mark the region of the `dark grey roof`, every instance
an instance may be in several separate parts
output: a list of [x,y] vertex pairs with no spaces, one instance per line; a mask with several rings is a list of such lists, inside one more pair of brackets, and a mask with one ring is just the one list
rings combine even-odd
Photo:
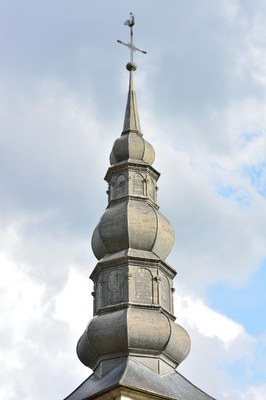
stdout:
[[174,370],[170,373],[162,376],[140,363],[129,357],[123,359],[113,368],[103,376],[100,376],[94,373],[77,388],[73,393],[68,396],[65,400],[80,400],[91,399],[98,395],[106,392],[114,388],[123,387],[159,396],[163,398],[175,400],[214,400],[214,398],[208,395],[195,386],[176,371]]

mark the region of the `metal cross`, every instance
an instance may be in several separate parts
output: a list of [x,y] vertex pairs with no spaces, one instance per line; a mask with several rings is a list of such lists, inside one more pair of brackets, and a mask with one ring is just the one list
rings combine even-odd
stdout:
[[142,53],[147,54],[147,52],[136,47],[133,42],[133,26],[135,25],[135,21],[133,13],[130,13],[130,18],[125,21],[124,24],[130,27],[130,42],[128,43],[126,43],[120,40],[117,40],[117,42],[124,45],[129,48],[130,52],[130,62],[133,63],[133,53],[136,51],[138,51]]

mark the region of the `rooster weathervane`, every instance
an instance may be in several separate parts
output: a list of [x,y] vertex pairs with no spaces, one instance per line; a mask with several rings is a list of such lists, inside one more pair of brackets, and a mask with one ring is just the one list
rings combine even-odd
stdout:
[[126,43],[120,40],[117,40],[117,42],[129,48],[130,52],[130,62],[133,63],[133,56],[134,52],[138,51],[144,54],[147,54],[147,52],[138,48],[134,45],[133,38],[133,27],[135,24],[135,19],[133,14],[131,11],[130,16],[130,18],[125,21],[124,24],[130,27],[130,42],[128,43]]

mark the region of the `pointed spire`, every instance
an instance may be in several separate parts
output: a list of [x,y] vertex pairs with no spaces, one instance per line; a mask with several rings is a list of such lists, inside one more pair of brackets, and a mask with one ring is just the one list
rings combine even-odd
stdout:
[[138,113],[136,98],[133,85],[133,73],[137,68],[137,67],[133,60],[133,54],[137,51],[146,54],[146,51],[140,49],[135,46],[133,40],[133,27],[135,24],[135,19],[133,13],[130,13],[130,18],[125,21],[124,25],[127,25],[130,29],[130,42],[126,43],[120,40],[117,40],[118,43],[122,44],[127,47],[130,51],[130,62],[125,66],[130,73],[129,84],[129,90],[126,109],[123,130],[122,134],[126,134],[130,132],[135,132],[142,136],[141,131]]
[[126,134],[130,132],[135,132],[141,135],[141,130],[139,118],[137,105],[136,94],[134,90],[134,71],[135,71],[137,67],[135,63],[131,62],[129,62],[126,67],[129,72],[130,72],[129,81],[129,88],[126,108],[124,121],[123,132],[122,134]]
[[129,62],[126,67],[130,74],[129,77],[129,88],[126,108],[125,113],[123,130],[120,137],[114,143],[110,157],[110,162],[112,166],[123,161],[131,160],[140,161],[152,165],[155,157],[155,153],[152,145],[145,140],[141,131],[138,112],[136,96],[134,89],[134,72],[137,67],[135,63]]

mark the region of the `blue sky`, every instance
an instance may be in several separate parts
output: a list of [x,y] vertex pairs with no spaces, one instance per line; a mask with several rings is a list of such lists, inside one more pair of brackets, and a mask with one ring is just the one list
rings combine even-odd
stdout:
[[244,325],[248,333],[252,335],[263,335],[265,331],[265,314],[266,294],[265,290],[266,274],[266,261],[264,261],[258,270],[253,273],[249,278],[241,287],[231,286],[222,283],[218,283],[209,287],[207,291],[207,300],[211,307],[226,315],[230,318]]
[[122,25],[131,10],[136,16],[135,44],[148,52],[136,55],[137,68],[135,80],[141,125],[145,138],[154,145],[156,156],[154,166],[160,173],[158,200],[162,212],[174,225],[175,243],[167,262],[179,272],[175,281],[175,312],[178,322],[186,328],[192,339],[192,351],[178,370],[201,388],[220,400],[261,400],[266,398],[266,319],[265,315],[266,205],[266,5],[264,0],[201,0],[176,1],[172,0],[110,0],[4,1],[0,1],[0,185],[1,207],[0,222],[1,314],[2,320],[0,354],[3,366],[0,376],[0,397],[6,400],[22,397],[28,400],[64,398],[91,373],[76,359],[75,346],[92,314],[91,282],[87,279],[96,263],[90,247],[91,234],[106,206],[106,185],[103,178],[109,165],[109,156],[113,142],[121,133],[128,86],[128,74],[125,68],[129,55],[126,48],[117,44],[116,39],[128,41],[128,28]]

